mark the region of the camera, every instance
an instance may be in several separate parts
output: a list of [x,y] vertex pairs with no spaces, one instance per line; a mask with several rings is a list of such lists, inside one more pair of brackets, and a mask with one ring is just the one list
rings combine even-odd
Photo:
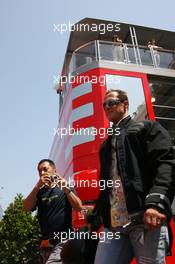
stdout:
[[50,178],[52,182],[56,182],[57,176],[55,175],[51,175]]

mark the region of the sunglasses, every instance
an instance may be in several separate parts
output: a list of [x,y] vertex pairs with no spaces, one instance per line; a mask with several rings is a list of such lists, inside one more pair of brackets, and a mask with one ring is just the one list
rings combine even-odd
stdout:
[[105,101],[103,104],[103,108],[109,108],[115,105],[119,105],[117,104],[121,103],[120,99],[112,99]]

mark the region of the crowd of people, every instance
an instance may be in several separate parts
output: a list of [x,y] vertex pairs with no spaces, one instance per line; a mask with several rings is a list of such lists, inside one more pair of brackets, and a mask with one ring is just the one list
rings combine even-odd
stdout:
[[[114,35],[112,38],[113,45],[112,52],[112,57],[114,61],[121,62],[125,62],[125,57],[124,44],[122,38],[118,35]],[[154,61],[155,66],[158,67],[159,67],[161,63],[160,52],[158,51],[162,50],[163,52],[163,48],[157,45],[155,38],[152,38],[152,39],[148,41],[147,46],[149,49]],[[175,68],[175,54],[173,51],[172,56],[172,60],[169,61],[168,68],[173,69]]]
[[[67,185],[65,178],[58,174],[54,162],[49,159],[44,159],[39,162],[38,167],[39,179],[33,189],[24,201],[24,210],[33,212],[36,208],[42,236],[42,240],[40,245],[43,264],[61,263],[66,264],[80,263],[111,264],[129,264],[135,256],[137,263],[157,263],[161,264],[165,263],[166,254],[171,251],[172,238],[171,233],[170,222],[172,215],[171,206],[175,192],[175,160],[173,156],[171,142],[168,132],[157,122],[146,120],[142,122],[136,122],[128,115],[129,104],[129,100],[126,92],[119,90],[108,90],[104,96],[103,107],[105,113],[108,120],[113,123],[113,131],[120,127],[120,134],[114,132],[105,139],[101,146],[99,151],[100,167],[100,179],[114,184],[106,184],[106,188],[101,190],[92,213],[88,218],[88,232],[92,231],[96,222],[103,232],[103,236],[97,239],[98,244],[93,252],[94,255],[88,263],[88,258],[91,254],[91,247],[87,248],[86,256],[83,263],[79,256],[83,251],[82,246],[84,242],[76,240],[76,243],[70,243],[68,235],[72,229],[72,208],[78,211],[82,211],[82,203],[74,189]],[[61,239],[64,232],[64,241]]]

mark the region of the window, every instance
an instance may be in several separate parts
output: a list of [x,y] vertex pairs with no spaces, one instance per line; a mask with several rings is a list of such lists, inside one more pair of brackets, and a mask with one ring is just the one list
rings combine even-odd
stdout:
[[134,120],[138,121],[142,121],[146,119],[147,117],[147,113],[145,99],[144,95],[142,79],[137,77],[133,77],[117,75],[112,75],[106,74],[106,84],[107,90],[112,89],[118,89],[126,91],[128,95],[129,101],[129,113],[133,118]]
[[152,102],[156,119],[163,126],[169,131],[173,144],[174,146],[175,144],[175,78],[164,77],[156,76],[149,76],[149,84],[152,97]]

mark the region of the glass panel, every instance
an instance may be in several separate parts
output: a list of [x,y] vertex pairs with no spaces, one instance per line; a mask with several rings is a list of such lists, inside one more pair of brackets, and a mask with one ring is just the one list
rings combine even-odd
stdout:
[[136,64],[136,60],[134,51],[133,47],[129,47],[128,45],[127,49],[129,58],[129,63],[133,63]]
[[124,62],[125,60],[124,48],[122,44],[120,44],[114,43],[116,44],[112,44],[112,52],[113,60],[119,62]]
[[142,80],[141,78],[124,76],[116,75],[110,75],[106,74],[106,84],[107,90],[112,89],[120,89],[126,91],[128,95],[129,103],[129,113],[132,117],[133,119],[137,121],[141,121],[147,119],[147,112],[144,94]]
[[100,41],[99,46],[99,52],[100,60],[108,60],[113,61],[113,56],[112,47],[112,43],[101,43]]
[[149,48],[145,47],[145,48],[143,47],[141,48],[139,48],[140,54],[142,65],[148,65],[153,66],[153,63],[151,53]]
[[[128,63],[131,63],[136,64],[136,61],[134,49],[132,45],[120,44],[104,41],[106,42],[100,41],[99,47],[100,55],[100,59],[103,60],[107,60],[120,62],[127,63],[127,61],[124,50],[128,53]],[[152,55],[151,54],[151,50],[146,46],[139,46],[139,49],[142,65],[154,66],[152,56],[153,54],[155,63],[158,67],[175,69],[175,53],[159,50],[152,49]]]
[[173,144],[175,144],[175,78],[151,77],[150,76],[149,81],[150,89],[152,97],[152,101],[155,115],[157,121],[161,123],[169,132],[172,139]]
[[77,51],[75,52],[73,57],[72,60],[73,65],[72,67],[74,70],[81,66],[83,66],[87,64],[89,64],[93,61],[96,60],[95,41],[94,43],[92,43],[86,46],[81,48]]
[[171,54],[171,59],[169,65],[168,63],[168,68],[171,69],[175,69],[175,52],[174,52],[172,53]]
[[[109,42],[110,41],[98,41],[99,60],[104,60],[115,61],[119,63],[131,63],[136,64],[136,56],[134,51],[134,47],[130,44]],[[175,69],[175,52],[167,50],[161,49],[148,48],[147,46],[138,46],[142,65],[154,66],[158,67],[163,68]],[[87,64],[89,64],[93,61],[97,59],[96,49],[95,42],[92,42],[73,53],[69,66],[69,73],[74,71],[78,68]]]
[[104,42],[104,43],[100,41],[99,47],[100,59],[103,60],[108,60],[113,61],[120,62],[124,63],[125,61],[124,47],[123,44],[120,43],[120,44],[109,42],[110,43]]
[[162,68],[166,68],[175,69],[175,54],[171,52],[161,51],[157,51],[158,55],[156,56],[159,56],[159,61],[160,61],[158,66],[160,66]]

